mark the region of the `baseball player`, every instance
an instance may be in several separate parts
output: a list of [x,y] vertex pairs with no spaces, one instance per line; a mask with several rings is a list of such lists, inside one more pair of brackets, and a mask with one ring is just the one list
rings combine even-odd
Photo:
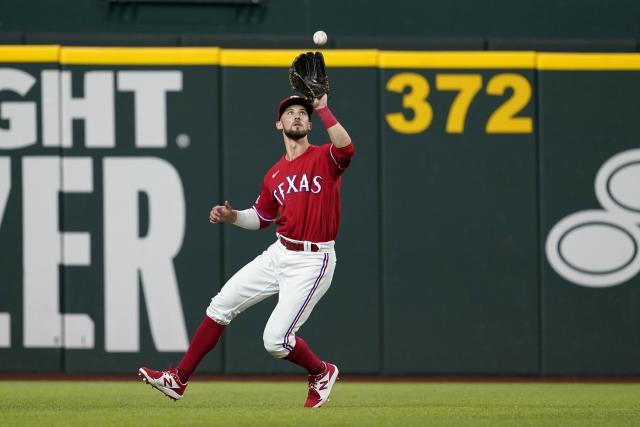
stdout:
[[[354,149],[348,134],[329,109],[326,94],[309,104],[304,97],[290,96],[280,102],[277,115],[276,129],[282,132],[286,152],[267,172],[263,179],[260,195],[252,207],[244,210],[234,210],[227,201],[211,209],[208,220],[213,224],[228,222],[245,229],[254,230],[277,224],[276,241],[252,261],[237,272],[211,301],[204,319],[197,330],[186,353],[177,367],[159,372],[145,367],[139,368],[139,377],[175,401],[182,398],[190,377],[203,357],[214,348],[227,325],[244,310],[272,295],[278,294],[278,303],[267,321],[263,335],[265,349],[274,357],[287,360],[307,369],[309,386],[305,407],[319,407],[327,401],[339,373],[337,365],[319,359],[306,342],[296,334],[330,286],[336,263],[334,243],[339,228],[341,176],[350,164]],[[326,128],[331,143],[319,146],[309,144],[308,134],[312,127],[310,117],[314,111]]]

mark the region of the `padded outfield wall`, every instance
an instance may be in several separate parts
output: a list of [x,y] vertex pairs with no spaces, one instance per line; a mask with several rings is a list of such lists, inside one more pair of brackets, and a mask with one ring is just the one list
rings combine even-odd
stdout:
[[[331,108],[352,135],[358,154],[343,181],[343,214],[337,249],[339,260],[332,287],[301,331],[323,358],[336,361],[347,373],[404,374],[638,375],[640,271],[640,151],[637,101],[640,90],[640,54],[546,54],[531,52],[391,52],[371,50],[327,50],[325,55],[332,85]],[[288,92],[287,69],[298,50],[256,51],[207,48],[76,48],[53,46],[0,46],[0,361],[4,371],[133,372],[140,365],[162,366],[180,359],[211,298],[232,274],[274,240],[273,229],[251,232],[228,226],[212,226],[206,221],[210,207],[226,199],[240,209],[255,201],[263,174],[282,153],[281,137],[274,128],[275,106]],[[261,347],[262,329],[275,302],[273,298],[243,314],[229,327],[219,347],[204,360],[200,372],[236,374],[298,372],[297,368],[272,359]],[[317,125],[310,136],[313,143],[326,143],[326,133]]]

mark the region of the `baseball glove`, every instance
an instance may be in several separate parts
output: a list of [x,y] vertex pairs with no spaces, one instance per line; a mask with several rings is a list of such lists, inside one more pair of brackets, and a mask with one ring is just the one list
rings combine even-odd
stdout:
[[307,52],[299,55],[295,58],[289,70],[289,79],[290,85],[293,91],[306,98],[311,105],[314,99],[329,93],[330,89],[328,76],[326,74],[324,58],[321,52]]

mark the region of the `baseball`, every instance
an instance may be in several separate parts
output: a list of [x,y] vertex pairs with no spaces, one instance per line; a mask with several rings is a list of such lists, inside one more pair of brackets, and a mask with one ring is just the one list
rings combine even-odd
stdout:
[[321,31],[316,31],[313,36],[313,40],[316,45],[320,46],[324,45],[327,41],[327,35],[324,31],[320,30]]

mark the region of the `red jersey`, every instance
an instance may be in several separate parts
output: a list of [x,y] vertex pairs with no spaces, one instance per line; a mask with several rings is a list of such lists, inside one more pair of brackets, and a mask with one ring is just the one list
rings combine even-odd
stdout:
[[253,207],[260,219],[260,227],[265,228],[273,222],[278,224],[277,232],[288,238],[301,241],[324,242],[335,240],[338,232],[340,217],[340,192],[341,176],[350,164],[354,151],[353,143],[338,149],[332,143],[319,146],[310,145],[304,153],[292,161],[286,160],[285,155],[267,172],[263,180],[261,193]]

